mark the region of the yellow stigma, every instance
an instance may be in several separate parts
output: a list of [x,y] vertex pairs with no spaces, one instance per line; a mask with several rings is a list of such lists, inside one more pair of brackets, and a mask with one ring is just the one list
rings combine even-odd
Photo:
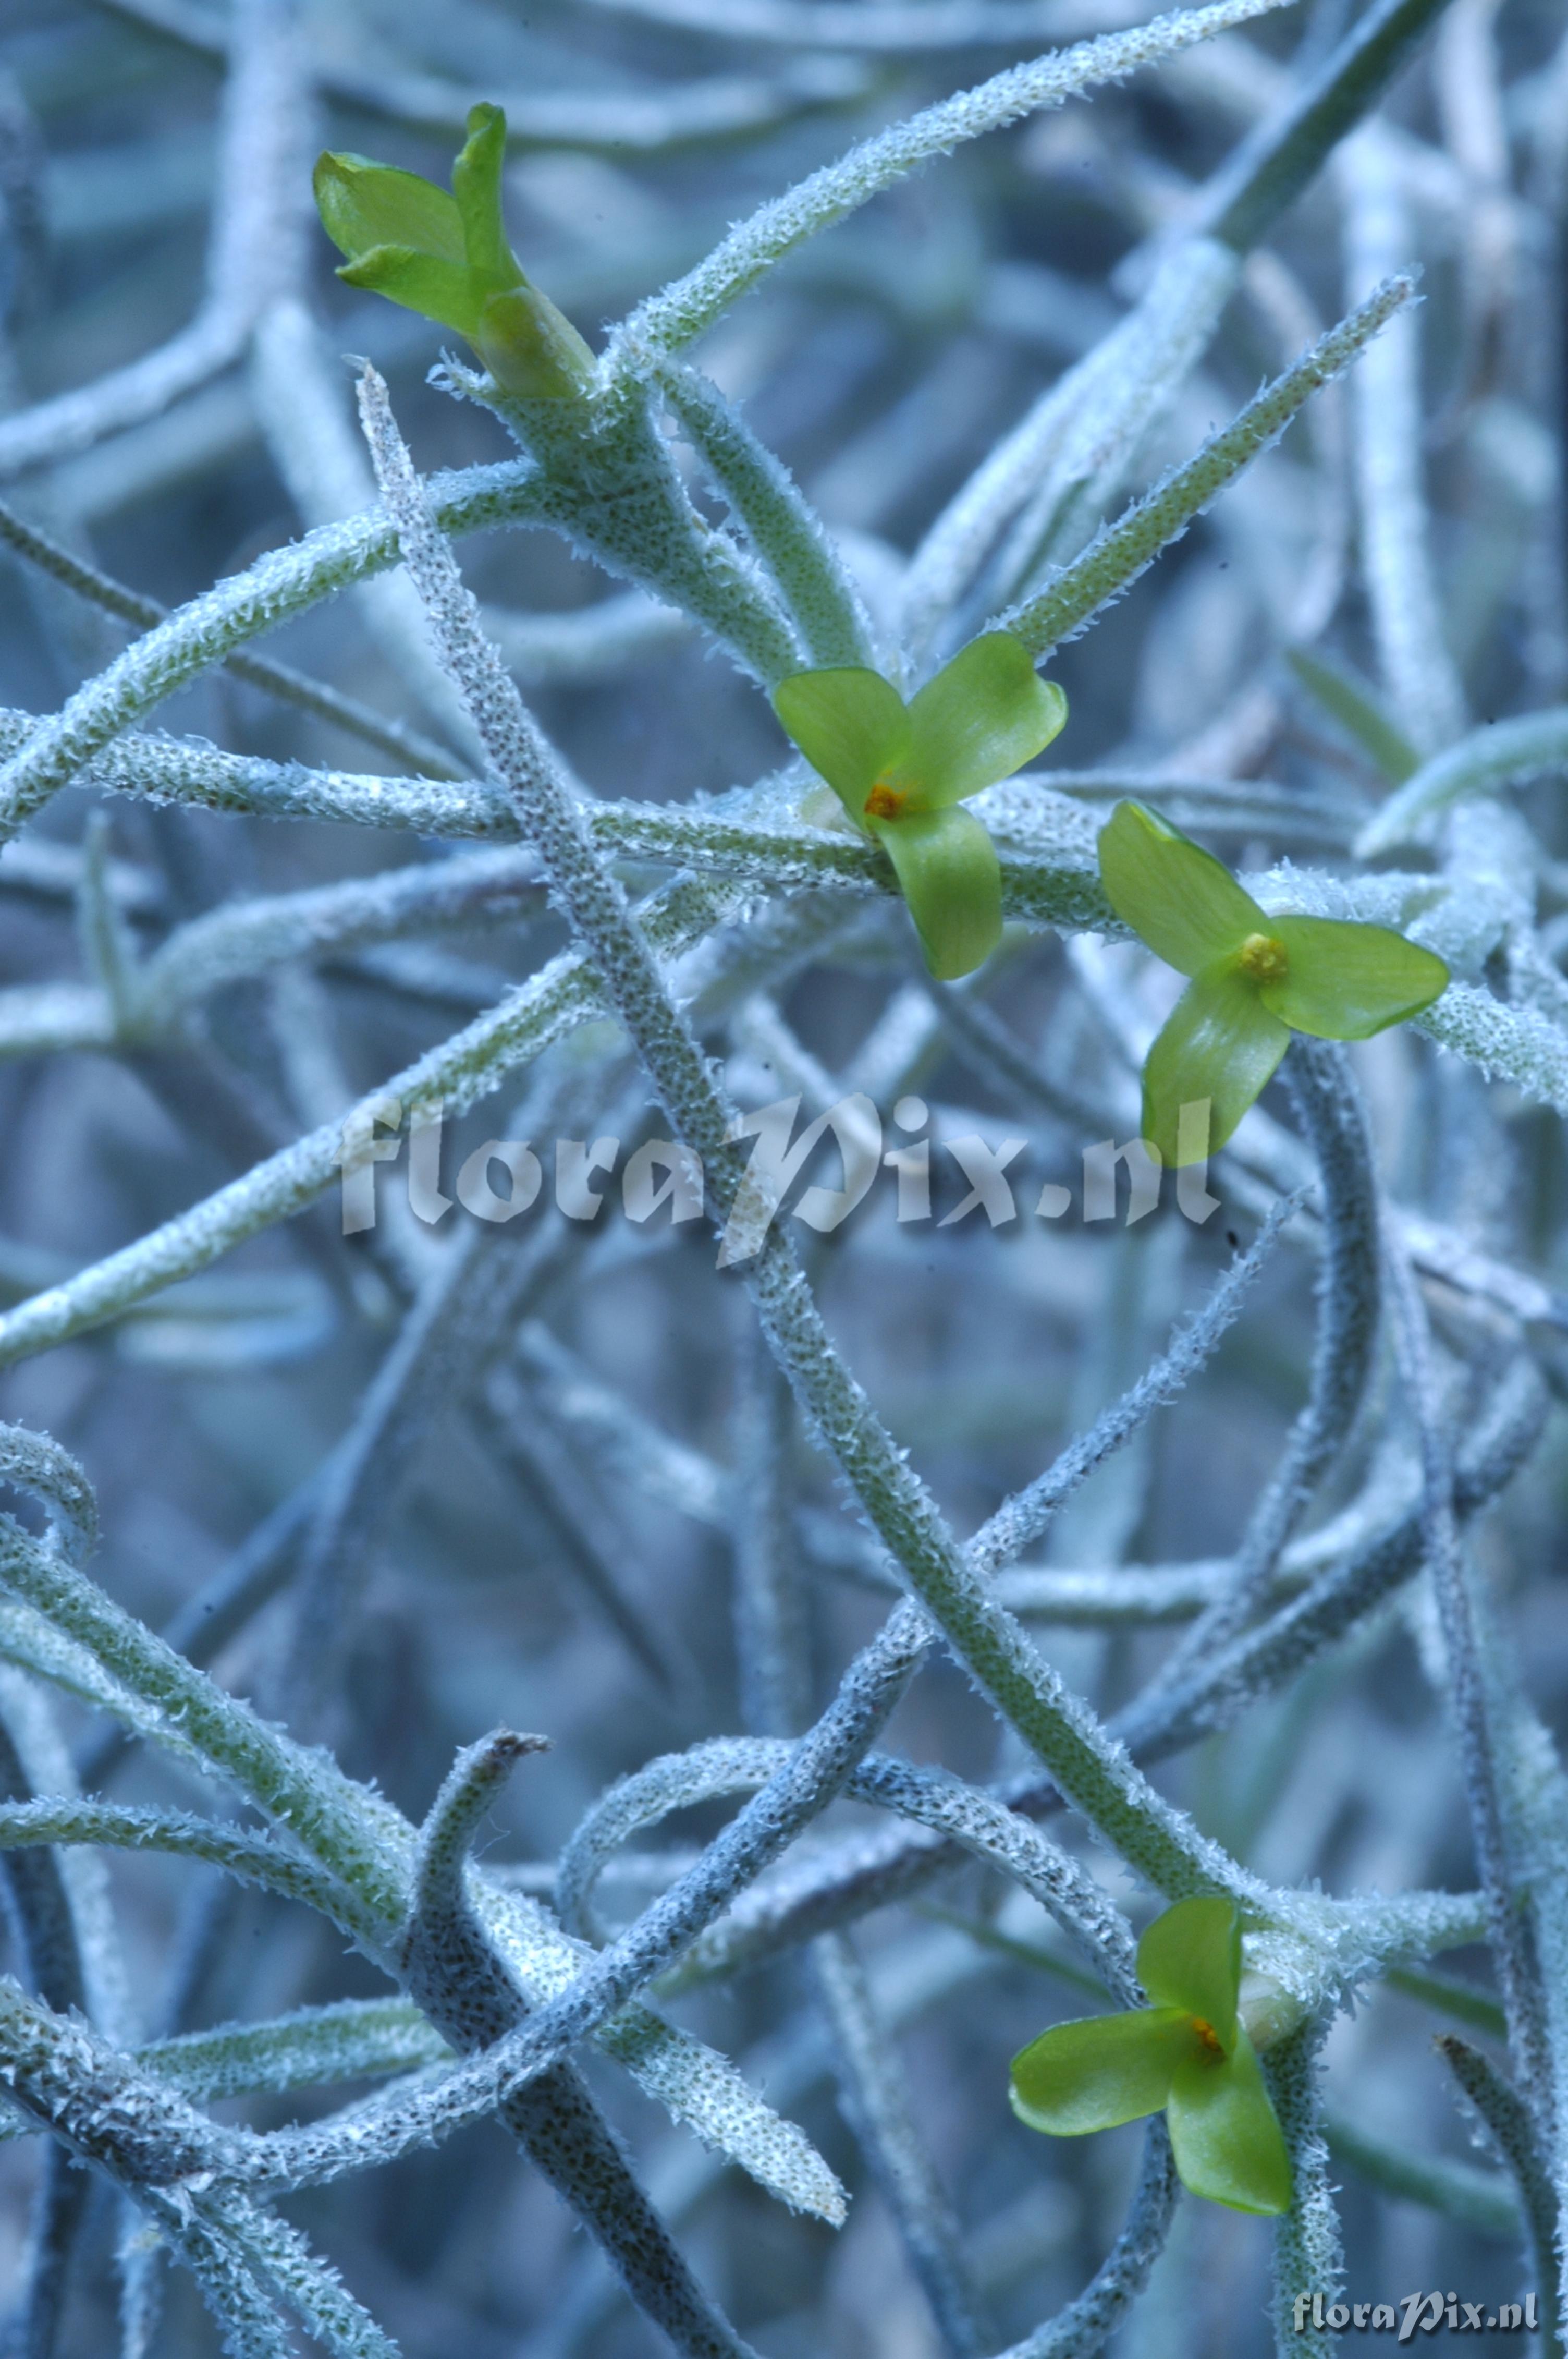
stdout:
[[1274,983],[1282,980],[1288,972],[1289,961],[1284,945],[1276,939],[1255,931],[1247,937],[1240,947],[1239,961],[1241,971],[1259,983]]
[[867,817],[886,821],[896,818],[903,811],[907,799],[907,793],[893,788],[880,780],[870,789],[864,808]]
[[1223,2047],[1213,2026],[1205,2018],[1194,2017],[1192,2020],[1192,2027],[1195,2031],[1204,2046],[1215,2054],[1224,2054]]

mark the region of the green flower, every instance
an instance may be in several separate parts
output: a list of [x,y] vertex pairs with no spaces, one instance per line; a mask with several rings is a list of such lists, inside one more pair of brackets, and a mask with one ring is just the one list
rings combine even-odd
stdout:
[[1365,1038],[1419,1013],[1440,995],[1450,977],[1439,956],[1380,925],[1264,913],[1218,861],[1146,806],[1127,800],[1119,804],[1098,840],[1102,880],[1113,908],[1155,953],[1192,980],[1149,1052],[1143,1071],[1142,1135],[1168,1167],[1195,1162],[1225,1145],[1278,1067],[1292,1030],[1336,1041]]
[[530,399],[579,397],[593,380],[593,353],[561,312],[526,279],[508,244],[502,213],[502,180],[506,142],[505,115],[498,106],[480,103],[467,116],[468,140],[454,163],[452,194],[416,175],[349,153],[323,153],[316,166],[313,189],[323,225],[348,262],[337,272],[348,284],[375,291],[462,334],[473,345],[499,386]]
[[973,640],[906,705],[881,675],[859,666],[809,670],[788,677],[772,693],[774,709],[788,735],[839,798],[851,819],[886,848],[915,923],[930,971],[938,980],[955,980],[979,967],[995,948],[1001,931],[1000,878],[995,848],[979,819],[957,807],[963,799],[1011,775],[1051,743],[1065,723],[1067,702],[1060,688],[1039,679],[1025,647],[1010,633],[996,630]]
[[1080,2136],[1165,2110],[1178,2175],[1193,2193],[1246,2212],[1279,2215],[1290,2207],[1292,2181],[1288,2154],[1238,2004],[1241,1967],[1240,1927],[1232,1901],[1217,1896],[1182,1900],[1147,1929],[1138,1948],[1138,1973],[1153,2004],[1139,2011],[1065,2022],[1046,2031],[1012,2060],[1011,2094],[1014,2113],[1030,2126],[1054,2136]]

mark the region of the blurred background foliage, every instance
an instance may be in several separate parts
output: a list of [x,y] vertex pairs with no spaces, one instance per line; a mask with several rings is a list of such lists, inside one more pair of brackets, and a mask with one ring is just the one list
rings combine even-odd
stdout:
[[[1363,686],[1418,754],[1565,694],[1563,203],[1568,165],[1568,55],[1556,0],[1453,0],[1387,102],[1367,178],[1329,164],[1248,266],[1207,353],[1138,442],[1133,481],[1182,458],[1362,292],[1377,269],[1420,264],[1414,376],[1399,429],[1419,495],[1417,583],[1441,614],[1441,647],[1401,669],[1369,551],[1401,562],[1357,379],[1336,386],[1054,669],[1071,719],[1045,770],[1093,810],[1127,777],[1237,865],[1343,872],[1387,789],[1365,725],[1351,728],[1282,651],[1300,644]],[[311,478],[313,404],[353,450],[351,372],[336,357],[367,353],[423,471],[511,455],[496,419],[426,382],[439,337],[419,319],[341,288],[308,211],[308,162],[321,145],[363,150],[443,180],[470,99],[504,101],[515,140],[506,182],[512,236],[529,273],[597,344],[602,323],[692,266],[733,221],[880,125],[1041,47],[1134,20],[1115,0],[1048,0],[1035,35],[881,46],[838,20],[917,15],[449,0],[316,0],[300,16],[315,87],[289,131],[299,160],[297,216],[270,223],[279,287],[318,326],[307,377],[258,340],[253,321],[165,402],[15,472],[7,501],[27,520],[135,590],[177,606],[316,524],[365,503],[336,458]],[[732,1533],[749,1315],[704,1230],[557,1221],[529,1289],[524,1348],[479,1392],[454,1382],[393,1469],[337,1605],[323,1700],[297,1732],[418,1820],[454,1754],[497,1722],[548,1734],[495,1810],[482,1854],[535,1887],[583,1810],[648,1758],[737,1728]],[[1351,0],[1318,0],[961,148],[812,243],[702,342],[700,364],[784,461],[887,617],[911,552],[1028,405],[1116,326],[1226,160],[1345,36]],[[0,1290],[15,1302],[155,1227],[446,1037],[565,939],[542,893],[377,940],[325,943],[204,996],[181,1035],[149,1044],[49,1040],[11,996],[83,976],[84,876],[92,862],[140,952],[210,909],[440,860],[449,846],[395,832],[162,806],[72,787],[0,858]],[[383,1218],[368,1237],[337,1235],[336,1199],[3,1379],[4,1413],[67,1446],[98,1487],[104,1537],[94,1578],[155,1628],[186,1613],[303,1496],[394,1348],[417,1275],[465,1215],[410,1227],[402,1161],[380,1173]],[[1270,1189],[1238,1166],[1206,1228],[1157,1217],[900,1228],[878,1197],[810,1258],[836,1340],[962,1531],[1124,1388],[1253,1233]],[[200,310],[213,227],[227,25],[196,0],[7,0],[0,14],[0,401],[14,419],[185,332]],[[1033,2138],[1009,2115],[1005,2065],[1014,2048],[1081,2001],[1048,1919],[971,1864],[855,1929],[923,2147],[959,2227],[979,2348],[1025,2337],[1090,2277],[1118,2232],[1140,2134]],[[901,912],[881,901],[825,908],[818,940],[771,951],[765,896],[735,939],[756,944],[756,991],[733,991],[704,1036],[756,1104],[801,1081],[920,1087],[939,1130],[1030,1133],[1025,1201],[1091,1143],[1059,1107],[1098,1085],[1157,1016],[1162,983],[1129,945],[1042,929],[1011,935],[985,995],[1055,1088],[1060,1106],[1020,1104],[929,1014]],[[1476,1879],[1433,1605],[1418,1579],[1278,1691],[1158,1772],[1205,1831],[1271,1883],[1332,1891],[1467,1888]],[[717,2299],[768,2359],[927,2359],[946,2340],[836,2097],[828,2046],[797,1950],[668,2003],[799,2121],[851,2192],[849,2224],[795,2218],[666,2123],[615,2067],[593,2060],[597,2095]],[[295,2208],[360,2297],[418,2359],[628,2359],[657,2346],[567,2210],[493,2124],[341,2183]],[[463,567],[535,713],[591,796],[685,804],[776,769],[787,752],[754,684],[650,603],[598,637],[579,626],[626,592],[547,532],[501,531],[465,543]],[[1423,1272],[1455,1370],[1530,1354],[1557,1389],[1564,1369],[1563,1157],[1556,1112],[1401,1033],[1354,1054],[1396,1199],[1520,1281],[1515,1299],[1454,1270],[1440,1240]],[[1382,1984],[1342,2015],[1325,2060],[1349,2278],[1357,2299],[1440,2284],[1494,2306],[1521,2281],[1502,2180],[1454,2101],[1430,1993]],[[1196,1382],[1074,1497],[1039,1564],[1103,1573],[1224,1560],[1296,1413],[1314,1347],[1314,1263],[1294,1243]],[[112,1854],[107,1870],[138,2037],[257,2019],[384,1986],[325,1923],[214,1869]],[[1111,2346],[1119,2359],[1249,2359],[1271,2347],[1267,2225],[1186,2201],[1150,2288]],[[1561,1595],[1564,1461],[1560,1419],[1476,1531],[1530,1698],[1561,1730],[1568,1669]],[[263,650],[469,756],[438,689],[407,654],[406,615],[346,594],[276,632]],[[815,1525],[799,1582],[816,1708],[886,1611],[852,1512],[820,1451],[792,1431],[786,1478]],[[4,565],[0,704],[56,708],[126,642],[127,629],[19,559]],[[392,766],[345,733],[212,671],[160,709],[150,725],[240,754],[358,772]],[[1562,756],[1457,849],[1441,840],[1406,863],[1519,862],[1559,992],[1568,941]],[[983,1782],[1020,1768],[1022,1747],[946,1659],[934,1662],[894,1715],[886,1747]],[[1113,1611],[1032,1625],[1062,1676],[1108,1714],[1134,1696],[1172,1643]],[[277,1710],[303,1512],[216,1660],[222,1684]],[[118,2347],[113,2205],[101,2186],[75,2248],[57,2349]],[[188,1780],[142,1746],[103,1757],[103,1723],[69,1701],[59,1723],[116,1799],[188,1807]],[[1400,1380],[1387,1364],[1315,1512],[1324,1523],[1400,1451]],[[0,2149],[0,2277],[23,2298],[38,2140]],[[157,2349],[216,2348],[189,2281],[172,2272]],[[1486,2172],[1445,2182],[1447,2210],[1400,2190],[1387,2149]],[[264,2128],[341,2101],[342,2090],[219,2106]],[[442,1173],[498,1126],[493,1102],[448,1125]],[[629,1917],[670,1863],[608,1885],[608,1907]],[[720,1823],[711,1807],[674,1819],[659,1840],[687,1851]],[[1111,1855],[1069,1838],[1123,1905],[1143,1905]],[[1487,1995],[1480,1947],[1443,1969]],[[811,1842],[875,1822],[838,1804]],[[623,1082],[623,1135],[645,1119],[645,1092]],[[612,1450],[591,1403],[642,1440]]]

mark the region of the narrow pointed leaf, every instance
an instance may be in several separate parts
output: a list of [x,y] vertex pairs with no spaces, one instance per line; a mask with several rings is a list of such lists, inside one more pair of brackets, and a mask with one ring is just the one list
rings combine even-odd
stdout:
[[1099,863],[1106,891],[1117,912],[1157,955],[1185,974],[1195,975],[1234,949],[1251,932],[1268,929],[1270,921],[1219,862],[1156,813],[1136,801],[1119,803],[1098,839]]
[[1173,2074],[1197,2052],[1198,2045],[1184,2011],[1157,2007],[1076,2020],[1053,2027],[1014,2058],[1010,2073],[1012,2109],[1029,2126],[1054,2136],[1076,2136],[1111,2127],[1160,2110],[1167,2102]]
[[491,103],[474,105],[467,119],[468,139],[454,163],[452,176],[455,202],[460,217],[466,258],[472,268],[485,277],[490,285],[515,284],[523,277],[506,240],[502,206],[502,177],[505,159],[506,125],[503,110]]
[[346,284],[373,291],[472,340],[480,328],[481,297],[472,275],[465,266],[403,246],[379,245],[339,268],[338,275]]
[[1422,1011],[1442,995],[1451,977],[1443,959],[1390,929],[1365,923],[1298,917],[1269,919],[1267,930],[1284,946],[1290,965],[1284,978],[1259,986],[1265,1006],[1293,1028],[1320,1038],[1343,1040],[1366,1038]]
[[957,808],[869,824],[891,857],[917,929],[929,971],[939,981],[957,980],[981,965],[996,948],[1002,931],[1000,866],[995,849],[983,825],[971,813]]
[[[1290,1028],[1262,1004],[1257,986],[1227,959],[1200,974],[1188,986],[1150,1050],[1143,1071],[1142,1136],[1158,1150],[1166,1168],[1183,1160],[1178,1146],[1180,1109],[1184,1104],[1210,1103],[1206,1152],[1221,1148],[1271,1077],[1290,1041]],[[1202,1125],[1188,1144],[1187,1161],[1199,1160],[1204,1151]]]
[[1184,2183],[1193,2193],[1242,2212],[1275,2216],[1289,2209],[1292,2191],[1291,2166],[1285,2142],[1261,2076],[1256,2054],[1245,2029],[1239,2029],[1234,2054],[1220,2061],[1188,2061],[1178,2064],[1172,2076],[1167,2117],[1177,2169]]
[[1388,777],[1399,784],[1412,775],[1420,766],[1420,754],[1385,712],[1376,697],[1365,685],[1303,648],[1286,649],[1286,661],[1310,692]]
[[908,714],[896,690],[878,673],[860,666],[811,669],[789,676],[773,690],[772,701],[782,725],[807,760],[835,791],[856,820],[860,821],[871,788],[907,750],[910,730]]
[[462,224],[456,200],[449,193],[418,175],[376,163],[354,153],[328,151],[319,156],[314,171],[314,195],[324,228],[351,263],[383,246],[406,248],[460,265],[466,261]]
[[917,694],[909,708],[912,735],[907,777],[893,783],[909,787],[919,808],[945,808],[1008,777],[1034,757],[1060,733],[1066,717],[1066,698],[1059,687],[1040,679],[1022,643],[1008,632],[989,632],[971,642]]
[[1201,1896],[1177,1903],[1152,1922],[1142,1936],[1138,1950],[1138,1972],[1146,1993],[1157,2005],[1182,2007],[1210,2025],[1223,2048],[1228,2051],[1234,2045],[1237,2028],[1237,2002],[1241,1969],[1240,1927],[1234,1903],[1222,1896]]

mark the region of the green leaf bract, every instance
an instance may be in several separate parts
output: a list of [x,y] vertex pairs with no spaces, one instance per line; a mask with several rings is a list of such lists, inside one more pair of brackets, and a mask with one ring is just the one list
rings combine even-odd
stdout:
[[[1446,989],[1450,973],[1443,959],[1386,926],[1324,919],[1268,915],[1218,861],[1156,812],[1132,800],[1119,804],[1098,840],[1101,877],[1113,908],[1153,951],[1192,980],[1147,1055],[1143,1071],[1142,1136],[1168,1167],[1196,1161],[1224,1146],[1274,1072],[1294,1031],[1331,1040],[1361,1040],[1422,1012]],[[1182,1120],[1184,1109],[1206,1110],[1206,1120]]]
[[1026,2125],[1051,2136],[1082,2136],[1164,2110],[1179,2175],[1193,2193],[1243,2212],[1274,2216],[1288,2210],[1292,2191],[1289,2154],[1238,2004],[1241,1973],[1240,1930],[1234,1904],[1220,1895],[1182,1900],[1150,1925],[1139,1947],[1139,1974],[1153,2004],[1146,2008],[1056,2024],[1014,2058],[1010,2079],[1012,2109]]
[[824,668],[789,675],[773,690],[773,706],[790,738],[835,792],[855,824],[876,838],[887,851],[916,926],[928,967],[937,980],[955,980],[975,970],[994,951],[1001,931],[1000,873],[993,844],[979,819],[954,807],[1033,760],[1065,724],[1066,701],[1059,686],[1040,679],[1025,647],[1008,631],[992,631],[969,643],[906,704],[882,675],[863,667]]

